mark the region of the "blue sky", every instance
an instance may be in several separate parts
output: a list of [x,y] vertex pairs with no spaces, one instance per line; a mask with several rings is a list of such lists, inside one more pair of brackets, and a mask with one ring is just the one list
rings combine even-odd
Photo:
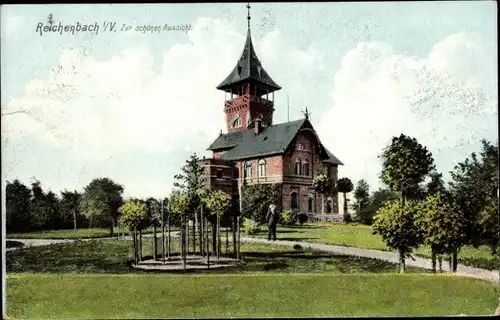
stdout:
[[[214,89],[233,68],[242,50],[247,26],[245,4],[71,5],[3,5],[1,11],[2,113],[28,109],[30,115],[20,113],[2,117],[2,181],[18,178],[28,184],[33,176],[40,179],[44,187],[57,192],[66,188],[80,190],[95,177],[107,176],[124,185],[126,196],[162,196],[170,194],[173,176],[192,151],[209,156],[205,149],[225,126],[222,112],[224,93]],[[415,137],[432,151],[439,170],[447,176],[455,163],[480,147],[479,139],[497,140],[497,38],[496,4],[490,1],[451,2],[377,3],[252,3],[252,37],[263,66],[283,89],[276,94],[275,122],[287,121],[286,102],[290,96],[290,120],[302,117],[301,110],[308,106],[312,113],[311,119],[323,143],[345,163],[338,173],[355,181],[365,178],[374,189],[379,186],[380,163],[376,156],[393,135],[404,133]],[[118,25],[192,25],[190,32],[172,31],[155,33],[122,32],[91,34],[37,34],[36,23],[45,22],[50,12],[56,22],[95,24],[114,20]]]

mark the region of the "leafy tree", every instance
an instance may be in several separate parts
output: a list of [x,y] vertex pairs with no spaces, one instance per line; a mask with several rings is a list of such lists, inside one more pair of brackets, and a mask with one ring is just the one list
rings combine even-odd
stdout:
[[147,214],[147,204],[143,201],[133,200],[129,200],[119,207],[119,209],[121,216],[120,220],[122,225],[126,227],[131,231],[133,231],[133,239],[134,261],[136,265],[142,255],[137,252],[139,251],[138,246],[137,232],[145,223],[148,219]]
[[174,176],[175,181],[174,183],[174,187],[187,194],[189,198],[189,207],[188,218],[193,220],[193,244],[194,252],[196,248],[196,231],[199,231],[200,237],[201,234],[199,219],[200,218],[198,209],[201,203],[201,197],[206,191],[206,178],[204,174],[204,167],[196,153],[193,153],[181,169],[181,173]]
[[335,187],[334,182],[334,181],[327,176],[328,175],[322,173],[315,176],[312,183],[312,186],[315,191],[321,194],[322,198],[322,214],[326,213],[325,212],[325,204],[324,195],[330,191]]
[[170,200],[170,210],[172,214],[177,215],[181,217],[181,228],[180,233],[181,237],[180,239],[181,255],[183,262],[183,266],[185,270],[186,265],[187,245],[187,223],[186,218],[190,209],[190,205],[191,201],[187,193],[179,193],[172,196]]
[[85,187],[82,202],[82,207],[85,215],[88,217],[92,225],[92,220],[98,219],[101,220],[106,221],[110,229],[110,236],[113,237],[113,228],[119,215],[119,209],[123,202],[122,195],[124,190],[122,186],[107,178],[99,178],[91,181],[90,184]]
[[442,174],[436,171],[434,171],[429,174],[430,181],[426,186],[426,192],[427,196],[432,195],[440,194],[443,195],[447,194],[447,190],[446,189]]
[[42,188],[40,181],[35,179],[31,184],[31,201],[30,206],[31,212],[30,217],[31,215],[30,223],[32,228],[36,230],[42,230],[46,225],[49,218],[50,213],[45,203],[45,193]]
[[383,166],[381,177],[382,181],[394,191],[400,192],[400,195],[403,202],[407,196],[409,189],[420,184],[426,176],[435,168],[434,164],[434,160],[431,153],[414,138],[402,134],[398,137],[393,137],[390,145],[384,149],[382,156]]
[[482,149],[479,156],[475,153],[458,164],[451,173],[452,179],[449,190],[453,197],[456,201],[464,215],[466,220],[466,231],[468,243],[476,247],[482,244],[490,245],[495,254],[498,241],[497,243],[498,226],[494,222],[496,218],[494,212],[497,195],[498,181],[498,145],[493,145],[485,140],[481,141]]
[[436,259],[438,254],[448,254],[452,255],[453,262],[452,270],[456,272],[457,262],[457,255],[459,250],[466,240],[464,231],[465,221],[464,217],[460,210],[449,198],[438,193],[428,197],[421,207],[421,211],[417,214],[417,223],[424,239],[424,244],[429,245],[432,251],[432,261],[433,271],[436,272]]
[[260,224],[265,223],[265,219],[268,208],[272,204],[276,205],[278,211],[281,206],[281,184],[277,183],[278,184],[262,184],[246,185],[242,186],[242,203],[243,209],[242,216],[253,220]]
[[60,207],[65,221],[70,220],[66,217],[70,216],[73,223],[73,227],[76,232],[78,219],[81,215],[81,208],[82,194],[76,191],[68,191],[66,190],[61,192],[62,197],[60,203]]
[[411,200],[405,204],[401,201],[394,200],[386,203],[377,213],[372,226],[374,234],[379,234],[388,247],[397,250],[399,254],[400,268],[402,274],[405,270],[405,258],[411,257],[410,253],[421,244],[423,240],[422,233],[416,224],[416,217],[419,210],[421,210],[419,202]]
[[45,219],[44,228],[47,229],[53,230],[62,228],[63,225],[60,211],[59,200],[55,193],[49,191],[44,197],[43,201],[43,205],[45,208]]
[[344,199],[344,221],[347,221],[348,207],[346,194],[352,191],[353,191],[353,185],[352,181],[348,178],[344,177],[345,178],[340,178],[337,182],[337,190],[342,193],[343,193]]
[[149,218],[148,220],[153,227],[153,259],[155,259],[156,261],[157,255],[157,247],[156,228],[160,226],[161,226],[162,217],[161,214],[161,205],[159,201],[153,198],[148,198],[146,202],[147,206],[147,214]]
[[216,191],[211,191],[205,199],[207,208],[208,208],[210,213],[216,216],[217,226],[216,231],[217,229],[217,239],[216,254],[218,258],[220,254],[220,220],[221,216],[225,214],[230,208],[231,204],[231,197],[226,193],[222,191],[218,190]]
[[31,190],[17,179],[12,182],[7,181],[6,188],[6,229],[8,233],[13,232],[20,232],[29,231],[31,228],[30,205],[31,197]]
[[387,202],[393,200],[397,200],[399,197],[397,193],[390,190],[386,189],[379,188],[379,189],[373,192],[370,196],[368,206],[362,213],[362,217],[364,218],[364,223],[371,225],[374,217],[379,209],[383,207]]
[[358,181],[358,182],[356,187],[354,191],[354,196],[356,203],[358,214],[358,218],[362,223],[369,224],[372,218],[369,213],[366,209],[367,209],[370,203],[370,199],[369,186],[366,180],[362,179]]

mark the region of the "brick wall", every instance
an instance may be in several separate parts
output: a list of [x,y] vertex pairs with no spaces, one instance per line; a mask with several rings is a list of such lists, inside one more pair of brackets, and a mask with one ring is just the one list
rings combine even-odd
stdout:
[[[251,164],[251,179],[247,179],[247,183],[267,183],[265,182],[273,183],[282,181],[283,171],[283,166],[282,155],[277,156],[263,157],[262,158],[250,159],[236,162],[236,166],[239,170],[239,179],[243,179],[244,175],[244,167],[245,163],[250,162]],[[258,162],[261,160],[265,160],[265,176],[261,177],[258,176]]]

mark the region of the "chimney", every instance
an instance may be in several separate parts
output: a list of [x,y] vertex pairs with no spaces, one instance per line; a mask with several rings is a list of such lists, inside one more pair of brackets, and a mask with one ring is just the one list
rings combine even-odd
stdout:
[[256,118],[255,120],[254,118],[254,131],[255,135],[258,135],[261,131],[262,127],[261,126],[261,120],[260,118]]

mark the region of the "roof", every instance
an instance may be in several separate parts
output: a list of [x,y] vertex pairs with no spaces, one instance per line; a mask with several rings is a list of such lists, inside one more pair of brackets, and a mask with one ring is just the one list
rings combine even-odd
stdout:
[[227,91],[234,85],[244,81],[253,81],[262,84],[269,89],[276,91],[282,88],[274,82],[274,81],[264,69],[255,52],[251,37],[250,29],[248,29],[246,41],[243,52],[237,64],[230,74],[217,87],[217,89]]
[[[213,151],[225,151],[219,159],[226,160],[237,160],[262,156],[267,156],[275,154],[282,154],[288,148],[299,131],[304,128],[313,128],[307,119],[298,120],[264,127],[257,136],[252,128],[245,131],[220,135],[207,149]],[[333,154],[323,147],[327,157],[324,161],[334,164],[338,164],[343,165]]]

